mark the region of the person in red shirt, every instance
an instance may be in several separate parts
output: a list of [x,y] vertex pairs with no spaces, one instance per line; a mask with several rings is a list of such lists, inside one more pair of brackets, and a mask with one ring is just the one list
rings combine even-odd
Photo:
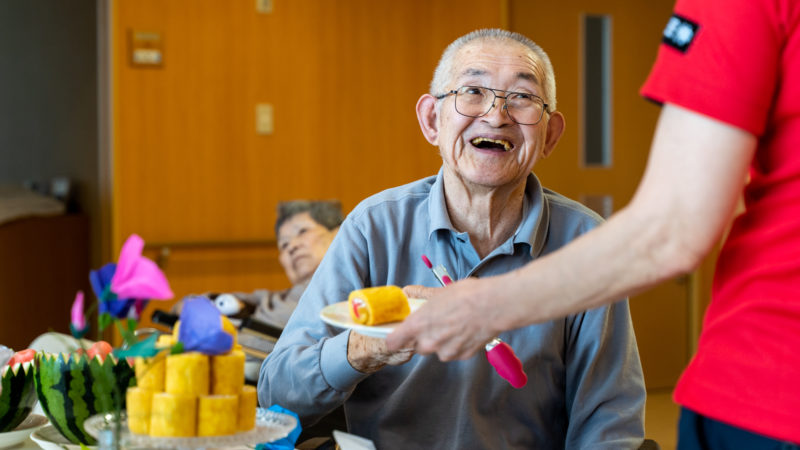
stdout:
[[730,223],[742,193],[746,210],[735,218],[718,260],[712,294],[696,354],[677,385],[674,398],[682,407],[678,448],[795,448],[800,441],[800,2],[789,0],[679,0],[666,26],[658,58],[641,94],[663,104],[645,173],[632,202],[610,218],[608,222],[556,252],[537,259],[517,271],[491,278],[463,280],[442,290],[408,286],[407,294],[432,300],[397,327],[387,340],[388,349],[412,348],[419,353],[436,353],[443,361],[469,358],[499,332],[549,320],[608,303],[697,268]]

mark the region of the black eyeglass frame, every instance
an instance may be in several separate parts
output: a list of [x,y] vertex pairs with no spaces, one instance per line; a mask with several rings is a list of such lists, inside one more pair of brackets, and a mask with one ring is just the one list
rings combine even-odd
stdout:
[[[548,109],[549,105],[545,103],[543,98],[537,95],[529,93],[510,91],[485,87],[483,86],[466,85],[434,97],[438,100],[441,100],[451,95],[456,95],[457,97],[459,91],[465,88],[473,88],[489,90],[493,93],[494,97],[490,106],[487,111],[480,115],[471,115],[462,113],[456,106],[457,102],[454,102],[454,107],[456,112],[466,117],[478,118],[487,115],[495,105],[496,100],[500,98],[504,100],[503,104],[503,108],[510,119],[516,123],[522,125],[535,125],[541,122],[545,112],[550,113]],[[542,113],[537,121],[532,123],[523,123],[516,120],[508,109],[507,97],[513,94],[535,97],[542,101]],[[505,96],[498,95],[497,92],[501,92],[505,93]]]

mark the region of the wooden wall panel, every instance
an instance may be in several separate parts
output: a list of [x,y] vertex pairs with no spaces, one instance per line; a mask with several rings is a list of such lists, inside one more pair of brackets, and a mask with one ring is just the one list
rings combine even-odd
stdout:
[[[272,14],[257,14],[253,0],[115,0],[112,6],[114,191],[112,229],[115,252],[130,233],[138,233],[148,242],[193,242],[272,239],[276,202],[296,198],[338,198],[347,211],[372,193],[435,173],[441,163],[437,153],[421,136],[414,111],[416,100],[427,88],[436,62],[445,46],[458,36],[479,27],[496,27],[502,23],[503,0],[487,0],[377,2],[370,0],[275,0]],[[231,249],[173,250],[165,270],[178,296],[208,290],[248,290],[258,287],[283,287],[288,283],[267,249]],[[129,32],[148,31],[161,33],[164,59],[160,68],[133,67],[129,61]],[[255,106],[265,102],[274,105],[274,134],[265,136],[255,134]]]

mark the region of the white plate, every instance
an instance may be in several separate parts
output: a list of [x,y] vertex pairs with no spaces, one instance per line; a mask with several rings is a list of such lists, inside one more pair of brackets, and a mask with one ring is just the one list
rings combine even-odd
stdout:
[[[72,443],[62,435],[60,433],[56,428],[51,425],[47,425],[37,430],[30,435],[31,439],[39,445],[43,450],[80,450],[81,446]],[[89,449],[95,449],[98,447],[92,446],[88,446]]]
[[[348,302],[344,301],[326,306],[320,311],[320,318],[325,322],[335,327],[354,330],[363,335],[374,337],[384,338],[393,331],[394,327],[400,322],[395,322],[372,326],[364,325],[353,321],[350,315],[349,310]],[[422,299],[408,298],[409,306],[412,313],[426,301]]]
[[[286,437],[297,426],[297,420],[291,415],[268,410],[263,408],[256,408],[256,426],[251,430],[230,435],[207,437],[151,437],[127,432],[127,423],[124,423],[124,440],[129,448],[154,449],[199,448],[238,448],[238,446],[253,445],[264,442],[271,442]],[[88,418],[84,423],[84,427],[87,433],[97,438],[102,430],[106,427],[112,415],[99,414]]]
[[30,414],[26,419],[17,426],[14,430],[0,433],[0,448],[10,447],[25,441],[34,431],[48,423],[48,419],[46,417],[36,414]]

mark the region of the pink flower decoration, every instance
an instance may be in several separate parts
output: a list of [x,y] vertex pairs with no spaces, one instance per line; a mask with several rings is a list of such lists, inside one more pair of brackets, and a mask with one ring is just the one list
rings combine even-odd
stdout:
[[84,315],[84,295],[83,291],[78,291],[75,298],[71,308],[71,325],[77,330],[82,330],[86,328],[86,323]]
[[114,275],[111,280],[111,291],[121,298],[148,299],[155,299],[164,300],[171,299],[174,295],[163,273],[154,262],[141,255],[144,247],[144,241],[137,234],[132,234],[123,245]]

